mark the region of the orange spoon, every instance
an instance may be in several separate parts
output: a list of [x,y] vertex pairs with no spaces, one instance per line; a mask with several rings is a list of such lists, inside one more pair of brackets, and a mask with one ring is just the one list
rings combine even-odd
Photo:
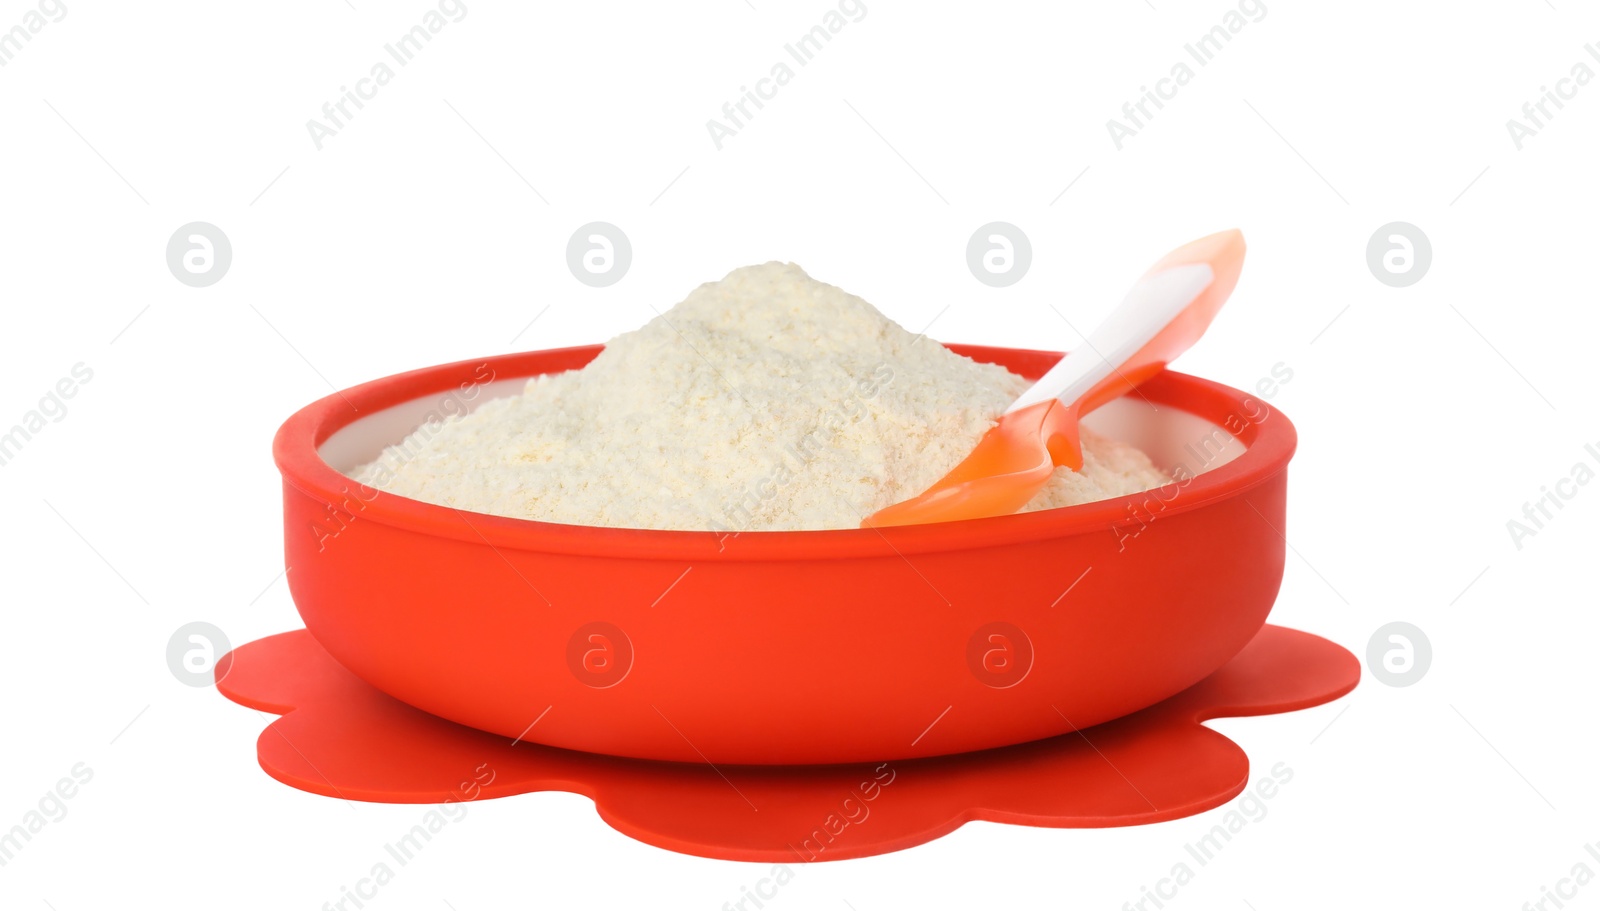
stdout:
[[1244,261],[1245,241],[1237,229],[1196,240],[1167,254],[1138,281],[1116,310],[1092,333],[1080,350],[1064,357],[1010,406],[969,456],[923,494],[881,510],[862,521],[864,527],[929,523],[1011,514],[1024,507],[1046,483],[1057,465],[1082,470],[1078,420],[1093,410],[1129,392],[1158,373],[1202,335],[1235,286]]

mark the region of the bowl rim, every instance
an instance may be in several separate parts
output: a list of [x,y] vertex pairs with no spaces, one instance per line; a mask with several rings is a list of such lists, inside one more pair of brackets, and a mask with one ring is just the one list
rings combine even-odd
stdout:
[[[375,412],[457,388],[485,365],[493,369],[495,381],[524,379],[581,367],[605,347],[587,345],[481,357],[421,368],[372,380],[318,399],[291,415],[279,428],[273,442],[274,459],[287,486],[340,510],[359,495],[357,510],[346,509],[354,521],[372,521],[404,530],[502,549],[606,558],[682,559],[727,562],[833,559],[880,559],[887,555],[965,550],[1107,532],[1147,520],[1133,513],[1134,507],[1177,485],[1179,481],[1130,495],[1066,507],[995,517],[893,527],[790,531],[667,530],[578,525],[490,515],[427,502],[371,488],[337,470],[323,460],[318,450],[333,433]],[[1141,385],[1138,392],[1153,403],[1166,404],[1216,424],[1245,446],[1245,451],[1227,463],[1191,476],[1172,499],[1161,498],[1163,518],[1236,496],[1284,472],[1297,444],[1295,428],[1283,413],[1257,397],[1219,383],[1168,370]],[[949,350],[985,363],[1025,361],[1040,374],[1062,356],[1061,352],[947,343]],[[1261,418],[1231,428],[1215,415],[1238,415],[1248,400]],[[1204,413],[1174,402],[1177,397],[1199,398],[1211,411]]]

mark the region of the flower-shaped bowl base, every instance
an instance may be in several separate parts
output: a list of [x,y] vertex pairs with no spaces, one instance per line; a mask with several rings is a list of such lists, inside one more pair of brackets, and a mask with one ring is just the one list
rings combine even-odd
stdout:
[[464,727],[413,708],[372,688],[338,664],[303,630],[268,637],[237,648],[217,662],[218,689],[232,701],[281,716],[264,729],[257,743],[259,763],[273,778],[305,791],[344,799],[399,803],[439,803],[504,797],[556,789],[589,796],[606,823],[632,838],[678,852],[731,860],[782,863],[843,859],[896,851],[938,838],[972,819],[1047,827],[1109,827],[1171,820],[1217,807],[1245,788],[1250,763],[1240,746],[1201,723],[1209,718],[1286,713],[1328,702],[1355,688],[1360,664],[1347,650],[1317,636],[1269,624],[1231,662],[1192,688],[1145,710],[1098,726],[1016,746],[942,757],[856,765],[808,766],[733,766],[645,761],[557,749]]

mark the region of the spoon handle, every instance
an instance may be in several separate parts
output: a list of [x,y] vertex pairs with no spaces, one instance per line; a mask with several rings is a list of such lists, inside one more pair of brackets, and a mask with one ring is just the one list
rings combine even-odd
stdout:
[[1082,346],[1058,362],[1007,409],[1008,413],[1054,398],[1074,411],[1079,417],[1128,392],[1156,374],[1200,338],[1233,289],[1243,264],[1245,245],[1241,232],[1233,230],[1211,235],[1174,250],[1149,270],[1133,287],[1116,309],[1093,331]]

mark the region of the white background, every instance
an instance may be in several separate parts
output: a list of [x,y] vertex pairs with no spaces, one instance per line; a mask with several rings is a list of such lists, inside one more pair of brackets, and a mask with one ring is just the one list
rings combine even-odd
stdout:
[[[0,872],[0,906],[68,910],[127,905],[136,896],[241,908],[319,908],[357,880],[423,809],[325,800],[270,781],[252,755],[263,717],[170,675],[164,646],[179,625],[204,618],[240,642],[300,625],[282,580],[278,482],[268,443],[283,417],[330,390],[413,367],[506,351],[604,341],[740,264],[787,258],[941,340],[1069,349],[1089,328],[1153,258],[1182,241],[1234,225],[1252,245],[1238,293],[1181,369],[1248,389],[1280,362],[1294,372],[1273,398],[1301,432],[1290,483],[1290,564],[1273,620],[1328,636],[1361,655],[1380,624],[1406,619],[1432,639],[1433,667],[1414,687],[1387,688],[1370,674],[1348,700],[1293,715],[1217,722],[1264,770],[1286,761],[1294,782],[1167,906],[1191,908],[1520,907],[1569,874],[1600,834],[1595,776],[1594,572],[1600,484],[1588,485],[1519,549],[1506,525],[1600,446],[1593,373],[1600,84],[1587,85],[1518,151],[1505,123],[1588,55],[1600,15],[1571,0],[1502,0],[1461,11],[1441,3],[1268,4],[1122,151],[1104,126],[1231,8],[1225,3],[917,4],[875,0],[719,152],[704,125],[830,8],[826,3],[510,4],[475,0],[319,152],[304,127],[429,9],[427,3],[117,4],[73,0],[0,70],[0,426],[10,427],[80,361],[94,377],[0,472],[4,525],[0,829],[16,824],[76,762],[95,776]],[[634,842],[607,828],[581,796],[539,794],[477,804],[387,886],[368,908],[723,907],[769,868],[683,857]],[[1221,813],[1109,832],[977,825],[895,855],[801,868],[768,909],[1005,905],[1120,908],[1162,877]],[[633,240],[632,270],[611,288],[585,288],[565,268],[568,235],[593,219],[619,224]],[[1020,225],[1035,249],[1031,272],[1004,290],[978,284],[964,262],[968,235],[992,219]],[[233,241],[232,269],[209,289],[180,285],[163,260],[169,235],[194,220],[216,223]],[[1398,219],[1432,238],[1432,269],[1407,289],[1381,285],[1365,264],[1368,237]],[[3,0],[0,30],[21,22],[31,3]],[[1600,905],[1598,881],[1574,905]]]

